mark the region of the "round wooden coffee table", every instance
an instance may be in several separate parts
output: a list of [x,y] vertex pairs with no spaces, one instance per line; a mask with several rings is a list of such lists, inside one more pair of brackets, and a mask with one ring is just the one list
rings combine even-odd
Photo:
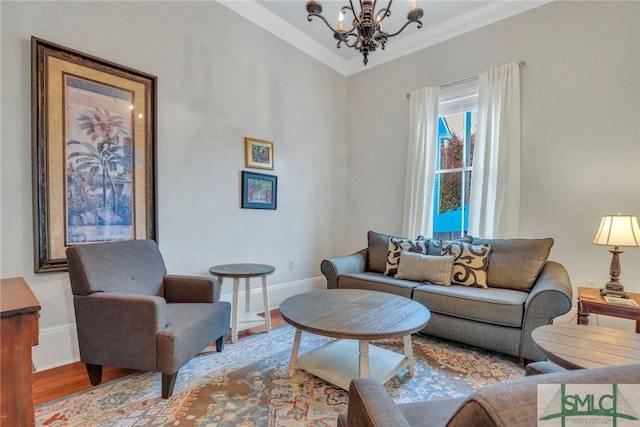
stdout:
[[554,324],[537,327],[532,333],[532,338],[535,344],[551,362],[568,369],[592,368],[640,363],[640,334],[615,329],[596,326],[567,324]]
[[[271,329],[270,308],[266,276],[272,274],[276,268],[270,265],[260,264],[241,263],[239,264],[230,264],[218,265],[210,267],[208,272],[218,278],[219,290],[221,296],[223,281],[224,278],[233,278],[233,295],[232,314],[231,337],[232,344],[237,342],[238,334],[238,321],[254,323],[258,322],[264,322],[268,334]],[[250,279],[254,277],[262,277],[262,285],[264,309],[264,319],[255,320],[250,318],[252,315],[251,310]],[[245,314],[243,320],[239,320],[238,305],[239,281],[241,278],[245,278]]]
[[[407,298],[387,293],[354,289],[328,289],[295,295],[284,300],[280,305],[280,311],[284,320],[296,328],[289,373],[293,375],[296,367],[306,371],[342,388],[348,390],[351,379],[359,377],[373,377],[384,383],[405,367],[409,368],[409,376],[414,374],[411,334],[419,331],[426,326],[430,318],[430,311],[421,304]],[[298,355],[302,331],[335,338],[335,340],[302,355]],[[392,337],[403,337],[404,345],[404,355],[372,345],[368,341]]]

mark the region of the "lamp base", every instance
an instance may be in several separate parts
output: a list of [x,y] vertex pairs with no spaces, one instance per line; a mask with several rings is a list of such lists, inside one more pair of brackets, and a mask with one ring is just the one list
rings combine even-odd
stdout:
[[600,295],[605,296],[609,295],[621,298],[629,298],[628,294],[625,292],[623,288],[621,289],[610,289],[608,285],[606,287],[602,288],[600,288]]

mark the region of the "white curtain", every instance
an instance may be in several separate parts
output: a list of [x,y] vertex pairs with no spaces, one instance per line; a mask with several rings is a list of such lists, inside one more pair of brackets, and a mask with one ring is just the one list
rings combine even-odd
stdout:
[[410,124],[405,191],[405,196],[403,222],[403,235],[414,238],[419,235],[432,236],[433,232],[433,189],[435,177],[435,159],[437,147],[438,129],[438,111],[439,87],[427,87],[413,91],[410,95]]
[[511,238],[519,236],[521,123],[520,112],[520,90],[519,67],[517,63],[510,63],[487,71],[479,75],[478,120],[474,154],[469,213],[469,235],[485,238]]

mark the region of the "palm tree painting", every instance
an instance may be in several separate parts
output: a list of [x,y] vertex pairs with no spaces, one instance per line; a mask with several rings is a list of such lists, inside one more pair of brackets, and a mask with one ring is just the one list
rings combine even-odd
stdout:
[[132,169],[131,144],[129,125],[124,117],[113,113],[106,109],[81,107],[77,109],[72,125],[76,127],[75,136],[84,135],[83,139],[71,139],[67,141],[67,215],[69,230],[68,239],[72,242],[111,240],[105,233],[111,225],[120,230],[130,229],[132,222],[131,173]]

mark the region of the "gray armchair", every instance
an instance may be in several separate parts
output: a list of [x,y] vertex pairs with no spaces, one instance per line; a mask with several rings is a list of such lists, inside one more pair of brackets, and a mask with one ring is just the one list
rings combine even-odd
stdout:
[[74,303],[81,362],[85,362],[91,384],[96,385],[102,381],[102,365],[162,373],[162,398],[171,396],[180,367],[215,341],[217,351],[222,351],[229,331],[231,304],[219,301],[218,288],[214,278],[207,278],[167,275],[167,270],[156,242],[148,239],[72,246],[66,251]]

